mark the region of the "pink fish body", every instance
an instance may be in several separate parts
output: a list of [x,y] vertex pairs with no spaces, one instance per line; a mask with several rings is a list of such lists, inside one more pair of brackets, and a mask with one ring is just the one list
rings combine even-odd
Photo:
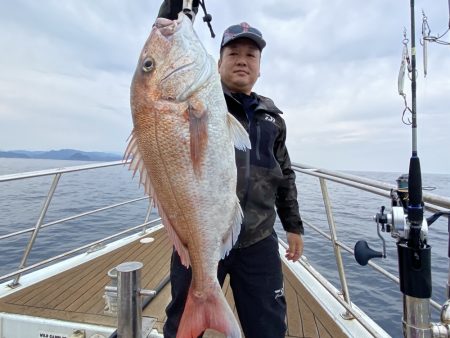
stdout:
[[212,57],[205,50],[193,29],[191,21],[181,12],[177,21],[158,18],[142,50],[131,86],[131,105],[134,128],[125,154],[125,158],[133,158],[129,168],[140,172],[140,179],[147,194],[153,197],[164,225],[184,265],[192,268],[192,280],[177,336],[181,338],[197,337],[208,327],[224,333],[230,338],[241,338],[239,326],[223,294],[217,279],[217,268],[219,260],[229,252],[239,235],[242,213],[236,193],[236,168],[234,147],[241,149],[251,148],[246,131],[237,120],[228,113],[216,64]]

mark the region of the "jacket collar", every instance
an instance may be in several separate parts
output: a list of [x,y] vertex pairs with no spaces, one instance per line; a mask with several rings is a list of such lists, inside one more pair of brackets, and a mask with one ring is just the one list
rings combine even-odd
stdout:
[[[258,105],[255,109],[255,111],[258,110],[263,110],[269,112],[269,113],[282,114],[282,111],[278,109],[274,103],[271,99],[257,94],[257,93],[252,92],[252,95],[255,95],[258,100]],[[227,86],[222,82],[222,86],[224,94],[227,97],[240,105],[242,104],[235,98],[233,96],[231,92]]]

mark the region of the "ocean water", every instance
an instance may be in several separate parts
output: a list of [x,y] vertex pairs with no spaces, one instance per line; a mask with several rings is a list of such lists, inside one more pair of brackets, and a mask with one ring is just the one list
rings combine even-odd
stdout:
[[[138,180],[132,178],[130,173],[123,165],[91,171],[63,174],[43,223],[120,202],[144,196],[143,189],[138,187]],[[31,252],[27,265],[94,241],[143,222],[147,212],[149,202],[145,199],[136,203],[42,229]],[[351,255],[342,250],[351,300],[369,315],[393,337],[401,337],[402,296],[397,285],[369,267],[359,266]],[[374,250],[381,250],[381,242],[377,236],[373,216],[383,204],[389,208],[390,202],[385,198],[330,182],[327,186],[331,200],[333,214],[337,228],[337,239],[351,247],[360,239],[366,239]],[[0,236],[23,229],[27,229],[35,225],[51,184],[52,177],[40,177],[21,182],[16,181],[0,183]],[[448,270],[447,247],[448,237],[447,218],[434,222],[429,231],[429,243],[432,247],[433,299],[442,304],[446,298],[446,286]],[[328,233],[328,226],[318,179],[298,173],[297,181],[302,218]],[[340,290],[340,285],[333,250],[329,242],[306,227],[304,254],[314,267]],[[0,175],[87,164],[87,162],[0,158]],[[27,233],[17,237],[0,241],[0,276],[18,267],[31,234]],[[423,187],[435,187],[433,193],[450,197],[450,175],[423,174]],[[386,233],[387,259],[378,259],[377,263],[394,275],[398,275],[395,241]],[[402,173],[358,172],[348,172],[352,174],[395,184],[395,179]],[[280,238],[286,238],[281,226],[278,222],[276,228]],[[432,320],[437,321],[440,314],[433,309]],[[153,210],[152,217],[158,217]]]

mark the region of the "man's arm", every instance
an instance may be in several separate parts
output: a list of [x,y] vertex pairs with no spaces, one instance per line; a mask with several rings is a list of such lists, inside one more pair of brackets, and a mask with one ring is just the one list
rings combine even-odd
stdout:
[[[183,0],[164,0],[160,8],[159,12],[158,17],[161,17],[173,20],[177,19],[179,11],[180,12],[181,12],[183,5]],[[199,2],[199,0],[193,0],[193,10],[195,14],[198,12]]]
[[286,231],[289,248],[286,252],[286,258],[289,260],[295,261],[299,259],[303,252],[303,243],[302,234],[304,234],[304,230],[303,223],[300,216],[299,207],[297,199],[297,189],[295,181],[296,176],[294,171],[292,170],[290,158],[285,144],[286,138],[286,126],[283,119],[283,124],[279,135],[277,138],[274,149],[275,151],[275,155],[283,173],[283,180],[278,189],[277,192],[276,202],[277,212],[284,229]]
[[303,222],[301,220],[297,198],[296,176],[294,171],[291,167],[291,161],[285,144],[286,138],[286,128],[284,120],[283,125],[274,145],[274,152],[277,160],[281,168],[283,176],[283,179],[277,190],[276,202],[277,212],[284,229],[289,232],[300,234],[304,234]]

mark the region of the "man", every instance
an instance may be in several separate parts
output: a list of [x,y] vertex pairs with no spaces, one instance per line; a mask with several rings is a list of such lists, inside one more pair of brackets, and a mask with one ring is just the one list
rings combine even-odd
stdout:
[[[299,259],[303,251],[303,225],[300,217],[295,182],[295,176],[285,144],[286,136],[286,126],[280,111],[270,99],[253,93],[252,89],[260,74],[261,53],[266,44],[260,31],[244,23],[231,26],[224,32],[221,44],[220,57],[218,65],[228,109],[242,124],[249,133],[252,148],[249,152],[236,150],[236,162],[238,178],[237,192],[244,215],[244,219],[238,241],[227,257],[219,262],[218,279],[222,285],[228,273],[237,310],[245,338],[280,338],[285,337],[286,326],[285,322],[286,308],[284,293],[281,260],[279,256],[277,236],[273,228],[276,217],[275,207],[281,222],[286,232],[289,248],[286,253],[287,259],[295,261]],[[180,319],[183,311],[191,279],[191,269],[186,269],[181,263],[178,255],[175,251],[172,256],[171,267],[172,300],[166,309],[167,319],[164,329],[164,338],[175,338]],[[167,5],[165,11],[163,3],[159,16],[170,17]]]

